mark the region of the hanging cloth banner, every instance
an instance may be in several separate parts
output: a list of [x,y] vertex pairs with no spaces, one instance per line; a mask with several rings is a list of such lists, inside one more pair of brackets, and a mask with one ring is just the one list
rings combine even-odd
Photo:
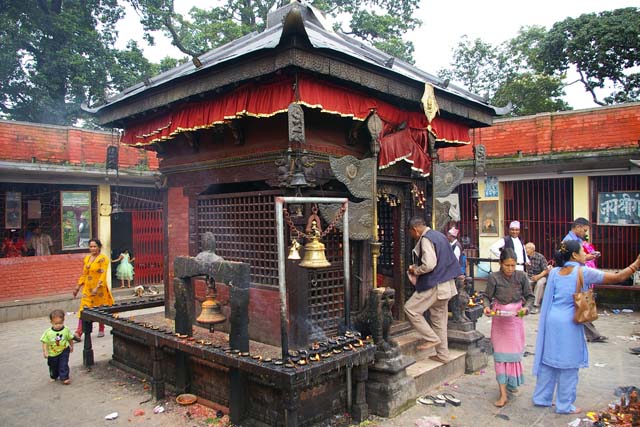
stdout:
[[[294,76],[282,77],[270,83],[249,83],[212,100],[188,103],[174,108],[170,111],[149,119],[135,123],[126,129],[122,139],[123,144],[143,147],[161,141],[171,139],[180,133],[213,127],[241,117],[268,117],[287,112],[289,104],[293,102],[312,108],[317,108],[324,112],[363,121],[375,110],[388,130],[393,131],[403,122],[421,147],[427,147],[421,142],[427,140],[427,133],[431,132],[435,137],[437,142],[447,145],[467,145],[470,140],[467,126],[456,122],[438,117],[432,118],[431,129],[423,111],[407,111],[363,93],[336,85],[298,73],[297,88],[299,92],[299,101],[295,101],[294,84]],[[416,167],[422,169],[424,165]]]

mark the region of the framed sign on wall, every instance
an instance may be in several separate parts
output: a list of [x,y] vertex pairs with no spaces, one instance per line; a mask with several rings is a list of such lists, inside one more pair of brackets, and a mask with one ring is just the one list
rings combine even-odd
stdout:
[[91,224],[92,224],[91,191],[61,191],[61,217],[62,239],[62,250],[70,250],[88,248],[88,243],[92,235]]
[[20,192],[5,192],[5,228],[10,229],[20,229],[22,225],[22,200]]
[[622,192],[602,192],[598,193],[598,208],[597,223],[600,225],[608,225],[627,226],[640,225],[640,191],[626,191]]
[[489,201],[478,201],[478,212],[480,232],[480,236],[498,236],[498,200],[493,200]]

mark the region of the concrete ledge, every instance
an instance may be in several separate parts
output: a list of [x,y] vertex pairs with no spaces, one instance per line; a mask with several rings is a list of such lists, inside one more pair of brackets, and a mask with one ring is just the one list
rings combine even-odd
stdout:
[[[63,294],[61,295],[54,295],[29,299],[0,302],[0,323],[48,316],[51,311],[55,309],[60,309],[66,312],[75,312],[79,307],[80,298],[74,298],[69,294]],[[117,288],[112,290],[114,298],[117,302],[133,300],[137,299],[133,292],[133,288]],[[157,286],[157,290],[163,295],[163,290],[162,286]]]
[[417,397],[434,388],[443,382],[448,381],[461,376],[465,374],[465,360],[466,352],[453,349],[449,349],[450,357],[451,360],[445,364],[440,363],[427,358],[418,361],[413,365],[407,368],[407,374],[414,378],[416,387]]

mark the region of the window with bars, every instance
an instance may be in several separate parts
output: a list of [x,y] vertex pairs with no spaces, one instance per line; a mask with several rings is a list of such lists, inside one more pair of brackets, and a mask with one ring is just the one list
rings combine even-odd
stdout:
[[556,246],[568,232],[570,224],[573,220],[573,182],[571,178],[549,179],[503,182],[504,215],[503,219],[503,229],[508,230],[509,223],[515,219],[521,222],[521,231],[520,236],[523,242],[533,242],[536,246],[536,251],[542,253],[547,259],[551,259]]
[[252,283],[274,287],[278,287],[277,235],[275,215],[274,193],[250,193],[246,194],[226,194],[200,197],[197,202],[197,229],[200,240],[205,232],[212,232],[216,239],[216,253],[228,260],[249,263],[251,270],[251,279]]
[[394,220],[393,211],[393,206],[389,203],[381,199],[378,203],[378,237],[381,244],[380,253],[378,260],[378,268],[381,273],[391,274],[393,269],[394,261],[394,248],[395,250],[393,235]]

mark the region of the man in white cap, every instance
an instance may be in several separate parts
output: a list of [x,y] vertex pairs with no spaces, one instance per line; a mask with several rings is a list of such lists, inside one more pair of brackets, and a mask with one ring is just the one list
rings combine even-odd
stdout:
[[499,259],[502,249],[506,247],[514,250],[517,257],[516,264],[516,270],[524,271],[525,264],[529,262],[524,245],[519,237],[520,231],[520,225],[519,221],[515,220],[510,223],[509,230],[509,235],[496,241],[489,249],[491,254]]
[[[448,239],[456,257],[461,265],[461,271],[464,273],[465,266],[462,265],[461,257],[462,253],[462,246],[457,239],[459,234],[459,230],[454,226],[448,230],[447,235],[447,239]],[[465,263],[466,265],[466,260]]]

